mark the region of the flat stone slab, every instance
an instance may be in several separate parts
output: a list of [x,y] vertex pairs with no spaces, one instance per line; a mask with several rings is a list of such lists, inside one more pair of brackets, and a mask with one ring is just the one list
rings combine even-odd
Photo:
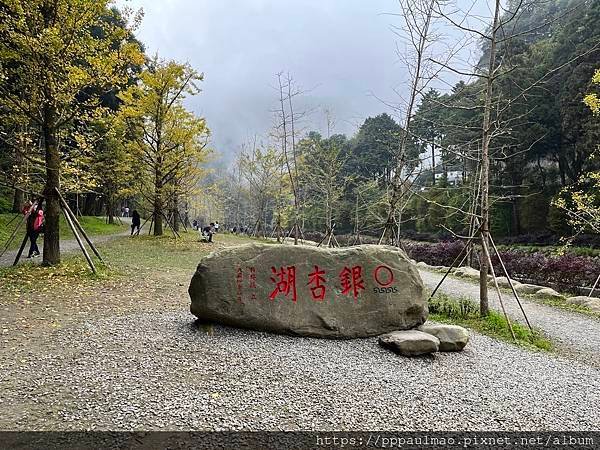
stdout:
[[518,294],[519,293],[528,294],[534,294],[543,289],[545,289],[545,287],[532,284],[522,283],[524,284],[518,284],[514,287]]
[[440,343],[437,337],[421,331],[415,330],[410,330],[404,331],[400,330],[385,334],[379,337],[379,344],[384,347],[404,356],[416,356],[438,352]]
[[439,351],[444,352],[451,352],[462,351],[469,341],[469,332],[465,328],[456,325],[440,324],[424,324],[418,328],[418,330],[436,337],[439,341]]
[[595,312],[600,312],[600,298],[583,296],[577,296],[573,297],[566,298],[566,302],[571,304],[583,306]]
[[470,278],[476,278],[478,279],[480,275],[480,271],[476,269],[467,266],[463,266],[463,267],[456,268],[453,272],[455,276]]
[[546,297],[558,299],[564,299],[564,296],[559,293],[553,289],[548,287],[547,287],[537,291],[535,295],[541,297]]
[[256,330],[307,336],[335,338],[350,338],[374,336],[391,331],[415,328],[425,322],[428,313],[423,284],[417,270],[402,250],[388,246],[366,245],[338,249],[320,248],[310,246],[286,246],[254,243],[236,247],[231,247],[211,254],[201,260],[190,284],[191,312],[201,320]]
[[[515,288],[521,284],[518,281],[511,279],[510,280],[506,277],[502,276],[500,277],[496,277],[496,283],[497,281],[499,287],[506,288],[510,288],[510,283],[511,281],[514,288],[515,286]],[[492,278],[488,280],[488,285],[495,286],[494,282],[493,277]]]

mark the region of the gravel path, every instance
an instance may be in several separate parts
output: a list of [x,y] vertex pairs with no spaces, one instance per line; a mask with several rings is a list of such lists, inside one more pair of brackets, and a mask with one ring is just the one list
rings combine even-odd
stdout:
[[[90,236],[90,238],[95,245],[107,242],[118,237],[129,235],[130,231],[126,230],[120,233],[96,236]],[[60,245],[61,253],[67,253],[76,251],[80,251],[77,241],[74,239],[67,240],[61,239]],[[0,259],[0,267],[12,266],[17,254],[17,250],[8,250]],[[29,247],[29,242],[25,248],[21,257],[19,264],[26,262],[34,262],[41,263],[41,255],[39,258],[29,259],[26,258]],[[38,238],[38,246],[41,254],[43,254],[43,235]],[[125,223],[130,223],[131,219],[129,218],[120,218]],[[90,251],[82,236],[80,235],[89,252]],[[21,239],[24,237],[22,236],[17,239]]]
[[[525,311],[532,326],[542,329],[548,336],[556,342],[559,350],[566,355],[573,357],[584,363],[600,368],[600,320],[581,314],[560,309],[521,299]],[[439,290],[453,296],[466,296],[479,303],[479,285],[473,282],[455,278],[448,276]],[[502,292],[502,298],[508,314],[513,318],[523,323],[525,322],[521,311],[512,294]],[[424,282],[429,288],[434,289],[444,274],[423,270],[419,271]],[[495,288],[490,287],[489,296],[490,306],[500,311],[501,309]]]
[[587,430],[600,428],[600,370],[544,353],[535,353],[476,334],[463,353],[441,354],[425,358],[405,359],[379,347],[375,339],[336,341],[282,336],[218,327],[211,333],[195,327],[192,316],[186,311],[114,316],[87,322],[50,333],[41,347],[26,351],[9,341],[0,354],[0,429],[107,429],[116,430],[149,429],[244,430],[426,430]]

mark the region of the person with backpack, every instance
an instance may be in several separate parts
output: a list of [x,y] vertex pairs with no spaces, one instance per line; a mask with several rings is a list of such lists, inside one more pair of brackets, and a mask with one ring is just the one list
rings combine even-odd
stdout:
[[[30,201],[23,210],[27,218],[27,235],[30,241],[30,246],[27,258],[32,258],[40,256],[40,252],[36,242],[39,234],[43,232],[44,214],[42,207],[42,198],[40,200],[32,205]],[[28,212],[25,212],[26,208]]]

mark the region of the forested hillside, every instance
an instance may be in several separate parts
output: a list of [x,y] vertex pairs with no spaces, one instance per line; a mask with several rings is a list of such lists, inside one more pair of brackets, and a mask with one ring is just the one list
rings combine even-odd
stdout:
[[[230,170],[207,170],[209,126],[182,106],[184,97],[197,94],[203,76],[187,65],[148,57],[134,34],[140,17],[111,8],[109,2],[89,2],[84,29],[67,11],[69,2],[63,0],[47,11],[41,1],[2,6],[0,58],[0,212],[18,211],[26,197],[48,196],[50,225],[58,215],[53,188],[59,186],[71,204],[84,215],[107,215],[111,223],[123,205],[139,208],[145,217],[155,217],[159,235],[165,221],[174,224],[196,218],[205,223],[219,218],[228,228],[247,229],[254,234],[286,233],[297,225],[303,231],[380,235],[389,215],[389,204],[399,172],[405,187],[394,220],[401,236],[431,238],[473,232],[472,216],[478,205],[485,77],[485,62],[490,56],[489,38],[480,38],[473,67],[454,71],[453,83],[437,80],[417,95],[408,133],[400,113],[382,105],[382,114],[367,118],[352,136],[335,133],[335,112],[316,119],[291,108],[300,93],[293,78],[279,76],[276,122],[267,135],[243,146]],[[495,52],[501,75],[495,80],[492,96],[490,159],[491,229],[495,235],[541,243],[561,237],[599,234],[592,221],[599,204],[597,184],[599,122],[590,106],[598,85],[591,80],[600,63],[600,2],[560,0],[525,5],[511,1],[505,11]],[[312,131],[315,122],[327,122],[326,129]],[[399,148],[404,152],[399,166]]]
[[[575,227],[572,192],[583,190],[592,194],[588,202],[597,209],[599,202],[588,176],[600,166],[597,153],[600,122],[582,100],[598,88],[591,80],[600,63],[600,2],[550,1],[523,8],[517,1],[511,7],[520,7],[518,16],[510,21],[510,8],[504,15],[507,25],[502,28],[496,58],[506,70],[496,83],[493,93],[492,131],[490,179],[492,202],[492,232],[499,236],[517,236],[542,243],[557,237],[599,232],[588,223]],[[412,120],[405,171],[413,186],[399,218],[401,235],[431,237],[466,233],[470,225],[467,213],[476,207],[474,192],[478,186],[484,80],[473,77],[462,77],[447,93],[430,87],[420,98]],[[330,130],[303,134],[295,149],[304,229],[324,232],[335,222],[337,232],[379,234],[385,219],[385,200],[390,194],[390,185],[403,132],[402,127],[391,113],[383,113],[365,120],[354,136],[339,135]],[[265,154],[255,152],[255,142],[245,148],[235,167],[220,185],[226,223],[251,226],[276,223],[292,213],[276,195],[264,197],[264,190],[251,189],[244,181],[269,172],[277,173],[278,163],[269,168],[264,166]],[[483,62],[489,55],[488,40],[482,39],[479,50]],[[266,177],[276,194],[277,177]],[[481,62],[472,69],[477,73],[483,71]]]

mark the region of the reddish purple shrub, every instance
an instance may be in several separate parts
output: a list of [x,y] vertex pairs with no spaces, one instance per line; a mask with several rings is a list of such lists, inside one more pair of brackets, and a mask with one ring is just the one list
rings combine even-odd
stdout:
[[403,243],[403,247],[411,258],[417,261],[422,261],[430,265],[439,265],[450,266],[459,253],[463,250],[464,244],[459,241],[448,241],[436,243],[435,244],[429,243],[408,241]]
[[[499,252],[509,274],[513,278],[542,285],[555,284],[566,289],[580,287],[591,287],[600,273],[600,258],[573,255],[567,254],[559,256],[549,255],[539,252],[527,252],[519,250],[509,250]],[[450,266],[465,244],[459,241],[434,243],[406,242],[402,244],[410,257],[418,261],[423,261],[430,265],[439,265]],[[492,259],[495,271],[498,276],[504,275],[498,258],[494,255]]]

